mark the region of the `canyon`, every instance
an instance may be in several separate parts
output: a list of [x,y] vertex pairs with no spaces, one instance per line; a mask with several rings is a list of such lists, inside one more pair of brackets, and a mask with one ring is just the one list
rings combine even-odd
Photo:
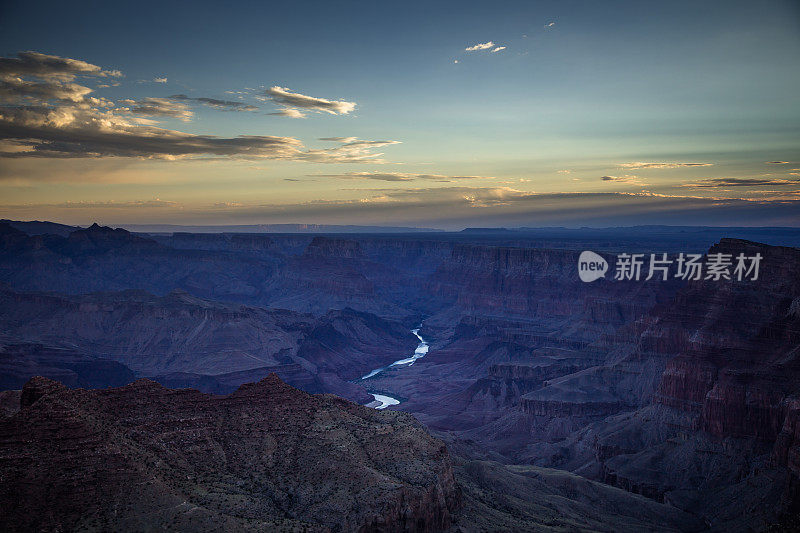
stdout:
[[[139,234],[98,226],[80,229],[0,223],[0,381],[3,385],[4,434],[37,434],[33,411],[50,409],[48,432],[59,433],[55,405],[75,425],[86,416],[79,404],[120,404],[102,426],[118,437],[127,420],[123,404],[178,403],[198,423],[196,437],[207,450],[235,446],[209,429],[244,390],[252,402],[268,401],[271,387],[300,404],[361,414],[360,431],[379,431],[380,416],[395,417],[416,428],[401,446],[442,446],[449,474],[417,484],[397,480],[406,514],[398,514],[394,488],[375,488],[370,511],[348,511],[325,519],[285,503],[312,496],[283,491],[278,509],[243,491],[251,516],[232,516],[224,504],[195,499],[197,519],[244,528],[263,524],[343,530],[541,530],[573,527],[592,530],[746,531],[790,526],[800,506],[800,232],[661,228],[590,230],[467,231],[454,234],[276,234],[197,233]],[[618,252],[762,254],[761,272],[757,280],[615,280],[610,276],[585,284],[576,273],[580,251],[593,250],[612,264]],[[151,495],[156,515],[184,521],[188,507],[163,512],[177,498],[210,493],[210,486],[193,479],[193,488],[159,485]],[[297,444],[296,453],[317,450],[331,469],[346,469],[347,460],[330,444]],[[155,450],[152,461],[190,461],[175,443]],[[411,357],[420,341],[410,330],[418,328],[429,347],[425,356],[403,365],[390,364]],[[346,498],[326,488],[316,495],[338,509],[355,493],[351,487]],[[284,422],[308,429],[309,409],[296,408]],[[357,406],[373,402],[373,392],[400,402],[380,410]],[[241,475],[223,469],[206,474],[224,484]],[[134,524],[143,511],[130,508],[123,524]],[[259,460],[238,449],[226,453],[245,461]],[[132,475],[125,460],[115,475]],[[100,513],[98,523],[123,525]],[[22,468],[9,457],[1,469]],[[442,470],[427,462],[425,475]],[[164,441],[156,430],[147,442]],[[344,447],[356,442],[339,433]],[[164,407],[147,416],[165,417]],[[349,460],[363,457],[348,448]]]

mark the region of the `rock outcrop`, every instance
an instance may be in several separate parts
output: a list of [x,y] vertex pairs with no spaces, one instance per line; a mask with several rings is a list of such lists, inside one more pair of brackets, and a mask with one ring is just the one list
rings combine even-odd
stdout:
[[106,530],[155,529],[309,531],[443,531],[449,527],[461,500],[447,449],[408,414],[363,408],[332,396],[309,395],[285,384],[272,374],[258,383],[244,385],[229,396],[217,397],[190,390],[170,390],[144,379],[121,388],[101,390],[71,390],[44,378],[34,378],[23,387],[21,411],[0,421],[0,528],[6,531],[99,529]]

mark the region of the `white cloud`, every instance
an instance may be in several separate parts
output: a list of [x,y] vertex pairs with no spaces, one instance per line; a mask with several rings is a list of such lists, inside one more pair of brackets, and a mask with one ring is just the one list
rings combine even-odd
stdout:
[[464,49],[468,52],[475,51],[487,50],[497,46],[493,41],[489,41],[485,43],[479,43],[468,47]]
[[499,52],[506,49],[506,46],[500,46],[493,49],[492,52],[493,53]]
[[309,96],[293,92],[284,87],[274,86],[265,91],[268,97],[275,102],[283,106],[282,110],[272,114],[276,114],[293,118],[301,118],[306,115],[300,110],[305,110],[317,112],[323,112],[336,115],[342,115],[351,113],[356,107],[357,103],[340,100],[336,101],[327,99]]
[[166,77],[157,77],[152,80],[155,83],[165,84],[168,82],[168,78]]

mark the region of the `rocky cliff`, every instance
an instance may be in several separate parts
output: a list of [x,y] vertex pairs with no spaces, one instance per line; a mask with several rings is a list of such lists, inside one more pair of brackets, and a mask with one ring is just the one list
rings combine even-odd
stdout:
[[[350,309],[333,310],[320,317],[290,311],[208,301],[177,290],[161,298],[139,290],[76,296],[0,289],[0,323],[8,344],[37,345],[38,350],[6,350],[6,359],[0,359],[0,383],[7,388],[17,388],[33,375],[45,375],[71,386],[93,387],[125,384],[117,375],[146,376],[174,386],[192,386],[208,392],[229,392],[245,382],[260,379],[270,372],[276,372],[291,383],[311,392],[332,392],[365,404],[371,399],[362,386],[348,382],[375,368],[385,366],[412,353],[418,341],[404,325]],[[105,369],[107,379],[103,382],[101,369]]]
[[190,390],[170,390],[144,379],[121,388],[90,391],[69,389],[43,378],[34,378],[22,389],[21,411],[0,421],[0,508],[0,527],[5,531],[101,529],[106,530],[156,529],[310,531],[441,531],[448,528],[461,497],[444,443],[432,438],[409,414],[376,411],[330,396],[313,396],[290,387],[272,375],[257,383],[243,386],[229,396],[217,397]]
[[639,402],[639,409],[606,418],[567,437],[559,447],[534,446],[534,457],[542,458],[546,449],[561,465],[584,472],[594,471],[605,482],[675,505],[704,517],[714,528],[731,529],[762,528],[797,504],[797,399],[800,395],[800,321],[796,303],[800,294],[800,249],[773,247],[741,240],[724,239],[708,252],[764,256],[758,281],[691,281],[669,302],[655,307],[645,316],[604,343],[613,359],[594,375],[606,374],[605,390],[621,391],[632,371],[642,376],[653,376],[655,370],[662,369],[653,389],[632,389],[633,395],[624,396]]

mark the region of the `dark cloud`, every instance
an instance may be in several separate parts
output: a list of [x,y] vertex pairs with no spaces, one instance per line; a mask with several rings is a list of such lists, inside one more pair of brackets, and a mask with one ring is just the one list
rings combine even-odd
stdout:
[[713,188],[736,187],[782,186],[790,185],[791,186],[800,186],[800,180],[773,179],[771,178],[715,178],[711,179],[707,179],[682,185],[683,187],[698,188]]
[[36,103],[53,100],[79,102],[92,92],[92,89],[70,82],[31,81],[13,77],[0,78],[0,102],[13,103],[21,103],[25,102]]
[[634,185],[645,185],[636,175],[632,175],[614,176],[607,175],[601,177],[602,182],[603,181],[627,184]]
[[301,141],[295,138],[263,135],[246,135],[230,138],[223,138],[207,135],[195,135],[139,123],[120,114],[115,110],[103,110],[85,106],[59,107],[30,107],[0,107],[0,139],[6,146],[13,145],[13,149],[6,149],[0,143],[0,157],[11,158],[39,157],[66,158],[130,157],[176,159],[212,156],[257,159],[277,159],[326,163],[381,163],[380,153],[373,153],[372,149],[397,143],[394,141],[365,141],[357,140],[326,149],[306,149]]
[[150,97],[135,100],[131,99],[120,100],[120,103],[128,107],[120,109],[121,112],[127,110],[134,113],[150,116],[160,116],[178,118],[185,121],[190,120],[193,115],[192,111],[187,104],[164,98],[158,98]]
[[620,168],[629,169],[667,169],[687,167],[703,167],[712,166],[712,163],[685,163],[663,162],[659,162],[655,163],[651,162],[632,162],[630,163],[620,163],[616,166]]
[[143,208],[172,208],[182,206],[177,202],[154,199],[152,200],[136,200],[119,202],[113,201],[89,201],[67,202],[43,204],[25,205],[21,206],[7,205],[1,207],[9,209],[19,208],[24,209],[32,207],[41,208],[74,209],[120,209]]
[[315,175],[312,177],[321,177],[343,179],[372,180],[394,182],[424,180],[443,182],[448,182],[469,179],[491,179],[491,177],[479,176],[452,176],[436,174],[403,173],[395,172],[349,172],[340,174],[327,174]]
[[52,101],[80,102],[93,90],[73,82],[77,76],[87,76],[104,77],[122,75],[117,71],[106,71],[97,66],[83,61],[32,52],[21,52],[15,57],[0,57],[0,102],[15,104],[34,104]]
[[187,102],[191,101],[200,103],[213,108],[221,110],[242,111],[255,111],[259,109],[258,107],[242,102],[214,99],[216,98],[200,97],[190,97],[184,94],[177,94],[169,97],[171,99]]
[[9,153],[0,151],[0,157],[134,157],[175,159],[193,156],[243,156],[277,158],[290,158],[298,156],[303,144],[294,138],[266,136],[241,136],[234,138],[223,138],[190,134],[127,122],[108,112],[104,113],[91,110],[60,110],[25,108],[8,111],[8,108],[0,110],[0,139],[15,141],[27,149]]
[[17,53],[17,57],[0,57],[0,77],[6,77],[11,76],[16,77],[31,76],[43,79],[65,81],[72,81],[77,76],[85,76],[118,77],[123,75],[117,70],[110,71],[84,61],[39,53],[31,51]]

